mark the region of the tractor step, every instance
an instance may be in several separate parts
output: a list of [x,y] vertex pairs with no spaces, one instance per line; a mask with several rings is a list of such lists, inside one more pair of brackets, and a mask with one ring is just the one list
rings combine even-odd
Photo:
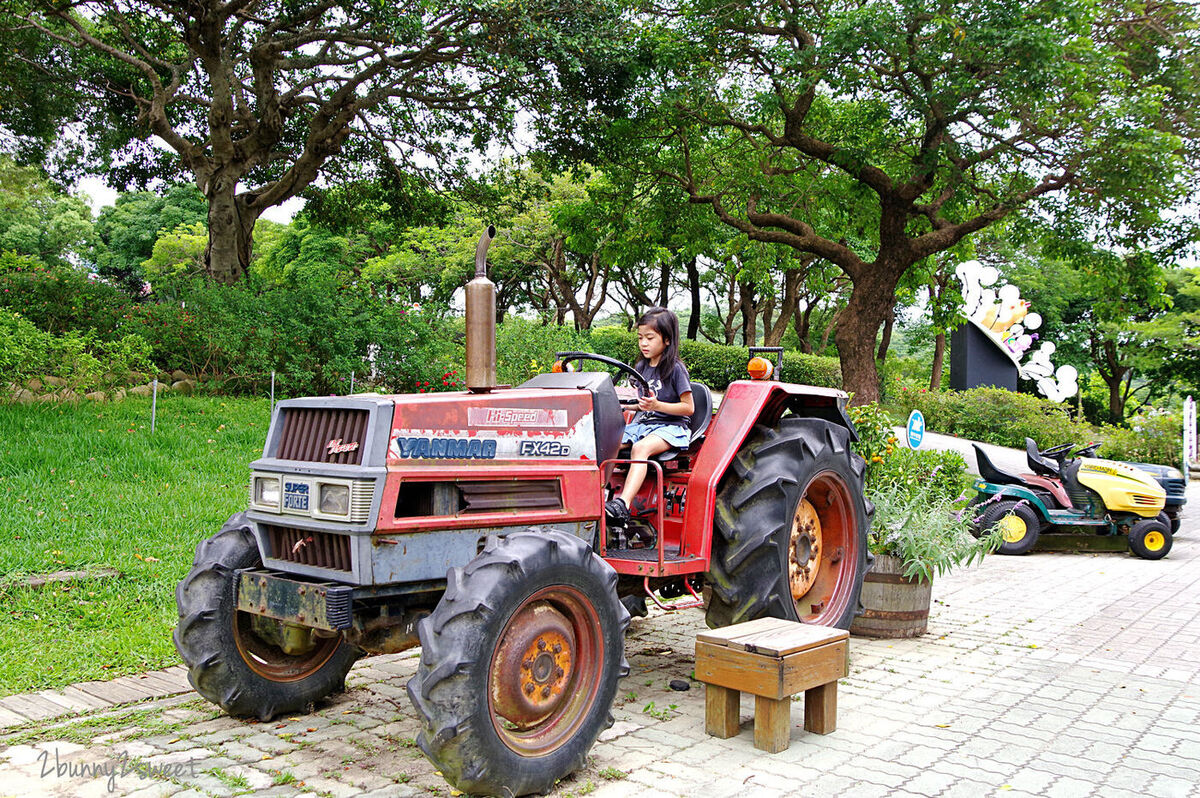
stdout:
[[604,552],[604,559],[620,574],[648,577],[682,575],[697,573],[707,570],[708,564],[707,559],[691,554],[681,554],[679,548],[670,546],[660,555],[658,547],[634,549],[609,549]]

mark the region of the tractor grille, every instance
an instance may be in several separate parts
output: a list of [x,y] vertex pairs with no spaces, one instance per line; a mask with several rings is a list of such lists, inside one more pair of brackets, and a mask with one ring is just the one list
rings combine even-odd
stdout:
[[265,525],[273,558],[290,562],[317,567],[348,572],[352,571],[351,556],[351,540],[349,536],[332,534],[325,532],[270,525]]
[[277,458],[288,460],[357,465],[361,463],[369,419],[369,411],[364,409],[287,407],[283,410],[284,416]]
[[555,480],[530,480],[474,481],[462,480],[457,483],[464,503],[463,513],[480,513],[525,510],[561,510],[563,506],[559,482]]
[[1137,506],[1150,507],[1158,505],[1160,500],[1154,497],[1142,494],[1131,494],[1131,500],[1133,504]]

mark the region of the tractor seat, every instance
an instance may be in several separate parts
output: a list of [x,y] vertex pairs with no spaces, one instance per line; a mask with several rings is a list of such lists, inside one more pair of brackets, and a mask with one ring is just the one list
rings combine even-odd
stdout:
[[1060,477],[1060,471],[1058,463],[1041,455],[1036,443],[1030,438],[1026,436],[1025,441],[1028,464],[1032,472],[1036,475],[1051,477]]
[[1002,470],[995,466],[981,448],[977,444],[973,444],[980,476],[983,480],[996,484],[1027,485],[1026,481],[1019,476]]
[[[701,442],[713,416],[713,403],[711,390],[701,382],[691,381],[690,385],[693,396],[694,410],[690,420],[689,448]],[[673,460],[684,450],[672,447],[665,451],[651,457],[650,459],[661,463]],[[622,444],[622,457],[628,457],[629,444]]]

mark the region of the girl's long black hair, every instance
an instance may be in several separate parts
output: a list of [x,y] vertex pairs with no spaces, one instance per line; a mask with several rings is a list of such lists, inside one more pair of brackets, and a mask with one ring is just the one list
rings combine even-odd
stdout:
[[[658,332],[666,344],[657,366],[658,375],[665,380],[672,374],[676,364],[679,360],[678,351],[678,320],[675,314],[667,308],[661,307],[653,307],[644,313],[637,321],[637,326],[645,325],[650,326]],[[649,361],[643,357],[638,360],[638,366]]]

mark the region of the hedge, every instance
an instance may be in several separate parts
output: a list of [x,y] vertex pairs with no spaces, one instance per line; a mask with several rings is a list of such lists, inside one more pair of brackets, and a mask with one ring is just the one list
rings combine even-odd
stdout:
[[[680,357],[686,365],[693,380],[704,383],[714,390],[724,390],[731,381],[747,378],[746,367],[749,360],[748,347],[728,346],[684,339],[680,343]],[[839,361],[835,358],[792,352],[784,352],[781,378],[788,382],[841,389],[842,380]],[[592,349],[596,352],[632,364],[640,357],[634,332],[615,327],[603,327],[591,331],[589,338]]]

